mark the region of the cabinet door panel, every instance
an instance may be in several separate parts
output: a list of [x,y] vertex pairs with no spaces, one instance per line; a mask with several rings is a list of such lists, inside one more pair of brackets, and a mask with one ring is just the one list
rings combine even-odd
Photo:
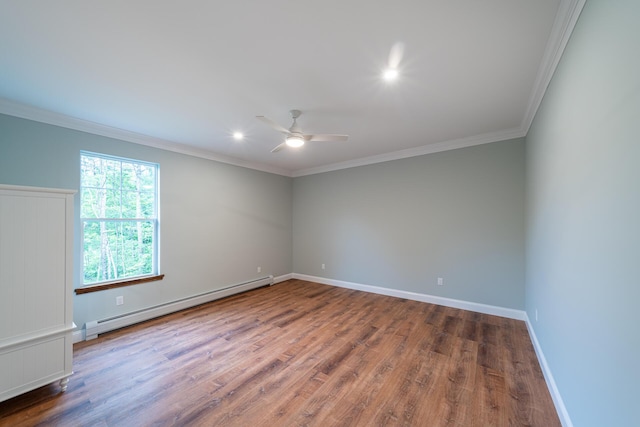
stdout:
[[0,402],[3,396],[11,397],[19,393],[56,380],[65,376],[65,368],[66,336],[59,337],[16,348],[0,353],[0,382],[2,386],[0,390]]
[[67,190],[0,185],[0,401],[4,400],[57,380],[62,380],[63,390],[72,372],[72,332],[75,327],[72,320],[73,267],[73,191]]

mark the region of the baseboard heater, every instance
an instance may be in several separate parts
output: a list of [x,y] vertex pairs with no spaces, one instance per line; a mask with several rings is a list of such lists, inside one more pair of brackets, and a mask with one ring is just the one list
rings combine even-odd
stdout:
[[234,285],[224,288],[189,297],[118,316],[105,319],[87,322],[85,325],[85,340],[95,339],[99,334],[135,324],[144,321],[202,304],[232,295],[268,285],[272,285],[274,280],[273,276],[266,277]]

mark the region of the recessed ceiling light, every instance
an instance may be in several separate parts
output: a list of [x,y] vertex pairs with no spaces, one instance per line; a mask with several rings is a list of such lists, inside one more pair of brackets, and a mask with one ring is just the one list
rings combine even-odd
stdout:
[[383,77],[385,81],[390,82],[396,80],[399,74],[398,67],[402,59],[404,52],[404,44],[401,42],[396,42],[391,48],[389,55],[388,63],[387,67],[383,73]]
[[392,81],[398,78],[398,70],[394,68],[388,68],[390,69],[386,69],[383,74],[383,78],[387,81]]
[[234,132],[233,134],[233,138],[238,141],[243,139],[244,137],[243,133],[239,132]]

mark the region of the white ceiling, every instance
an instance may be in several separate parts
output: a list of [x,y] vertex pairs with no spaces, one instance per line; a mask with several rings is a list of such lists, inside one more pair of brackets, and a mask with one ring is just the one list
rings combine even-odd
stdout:
[[[171,1],[143,0],[77,1],[0,0],[0,112],[291,176],[295,176],[516,137],[525,135],[577,17],[574,0],[422,0],[389,2],[373,0]],[[295,108],[304,112],[297,122],[306,133],[349,133],[349,142],[311,142],[300,148],[270,153],[283,137],[254,118],[262,114],[289,128],[291,122],[288,110]],[[399,79],[391,85],[380,78],[392,45],[398,41],[405,45]],[[246,136],[242,142],[233,141],[232,132],[241,130]]]

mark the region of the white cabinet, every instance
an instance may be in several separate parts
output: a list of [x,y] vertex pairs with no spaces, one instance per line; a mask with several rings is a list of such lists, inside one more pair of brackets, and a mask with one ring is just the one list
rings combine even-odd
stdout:
[[73,241],[73,197],[74,191],[66,190],[0,185],[0,402],[25,392],[58,380],[64,392],[72,371],[72,333],[74,329],[72,307],[73,285],[72,253]]

